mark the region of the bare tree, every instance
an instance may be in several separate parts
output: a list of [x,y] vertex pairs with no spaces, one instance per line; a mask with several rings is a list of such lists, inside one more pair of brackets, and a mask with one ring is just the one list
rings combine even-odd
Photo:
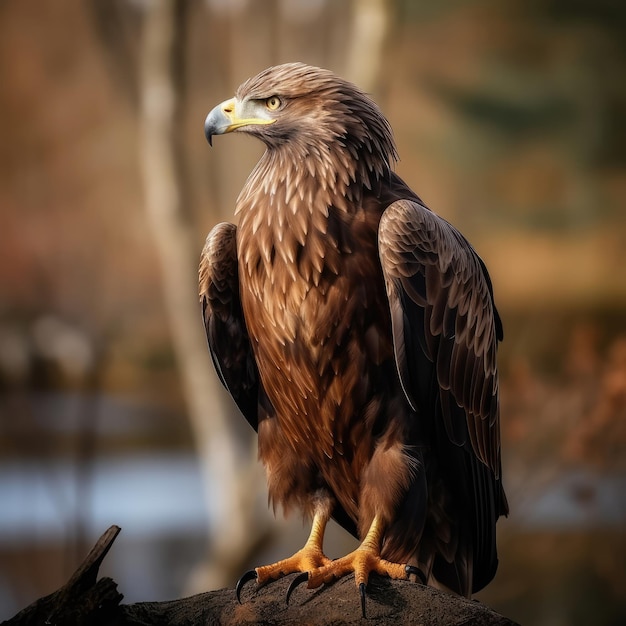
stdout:
[[212,510],[213,525],[211,532],[212,567],[208,583],[212,585],[223,585],[231,581],[231,568],[241,562],[258,542],[258,533],[263,531],[256,520],[254,498],[257,488],[253,462],[240,457],[233,443],[236,437],[225,409],[225,395],[212,368],[200,319],[197,292],[197,252],[194,248],[193,227],[182,207],[183,187],[180,178],[180,156],[175,143],[177,112],[181,100],[173,70],[177,46],[182,45],[176,26],[176,3],[170,0],[154,0],[145,6],[139,55],[139,144],[147,215],[161,263],[163,293],[170,323],[172,337],[206,488],[206,502],[219,502]]
[[345,70],[345,76],[366,91],[373,91],[381,74],[381,65],[385,40],[388,32],[390,20],[390,0],[353,0],[350,29],[346,53]]

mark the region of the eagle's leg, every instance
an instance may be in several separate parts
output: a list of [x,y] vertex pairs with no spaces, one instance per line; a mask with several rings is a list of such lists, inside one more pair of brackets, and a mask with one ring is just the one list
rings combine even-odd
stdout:
[[371,572],[397,579],[407,579],[406,564],[397,564],[380,558],[380,552],[384,527],[379,517],[376,516],[361,544],[352,552],[347,555],[309,572],[308,588],[315,588],[324,583],[328,583],[354,571],[356,587],[360,588],[366,586]]
[[320,503],[315,508],[310,535],[302,548],[290,557],[269,565],[258,567],[242,576],[237,584],[236,590],[238,601],[240,597],[240,593],[244,584],[250,580],[256,579],[258,585],[262,585],[270,581],[278,579],[288,574],[296,572],[306,572],[324,567],[330,564],[331,560],[323,553],[323,541],[325,529],[330,516],[330,507],[325,503]]
[[276,579],[288,574],[296,572],[305,572],[328,565],[332,561],[323,554],[323,541],[325,529],[329,518],[327,509],[320,507],[315,510],[310,534],[304,546],[292,556],[277,562],[273,564],[256,568],[256,576],[258,584],[262,584],[271,579]]

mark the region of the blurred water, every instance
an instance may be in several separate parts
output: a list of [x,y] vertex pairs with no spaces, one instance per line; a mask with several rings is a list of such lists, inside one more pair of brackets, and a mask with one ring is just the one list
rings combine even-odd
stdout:
[[539,488],[534,488],[514,513],[517,525],[520,529],[593,530],[610,527],[626,528],[626,474],[618,474],[614,475],[596,472],[590,469],[580,467],[561,471]]
[[[27,462],[16,461],[0,463],[0,501],[2,505],[0,516],[0,544],[8,543],[59,540],[66,536],[68,525],[74,522],[73,512],[80,510],[85,532],[95,537],[113,523],[123,527],[125,535],[147,537],[205,531],[208,521],[200,474],[196,458],[187,454],[150,454],[142,456],[97,459],[91,467],[87,488],[78,490],[77,466],[67,461]],[[78,501],[83,493],[87,494],[88,502]]]
[[[205,507],[201,477],[197,461],[192,454],[153,454],[100,458],[91,467],[86,490],[78,491],[77,467],[69,461],[20,461],[0,462],[0,544],[60,539],[66,536],[68,524],[73,522],[73,512],[80,510],[85,531],[94,536],[113,523],[122,526],[126,536],[150,537],[204,531],[210,522],[210,511]],[[517,524],[523,527],[560,527],[597,528],[626,524],[626,475],[605,475],[582,469],[559,473],[525,502],[523,514],[516,512]],[[88,502],[78,501],[79,493],[87,493]]]

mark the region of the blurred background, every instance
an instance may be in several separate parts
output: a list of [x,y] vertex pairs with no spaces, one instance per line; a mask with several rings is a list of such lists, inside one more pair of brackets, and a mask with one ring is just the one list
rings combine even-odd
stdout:
[[[215,222],[231,218],[237,194],[263,147],[247,137],[217,138],[211,151],[202,133],[205,114],[247,78],[269,65],[297,60],[328,67],[372,93],[394,127],[401,160],[396,169],[434,210],[455,224],[468,236],[489,267],[506,334],[500,351],[504,474],[512,515],[499,523],[500,569],[493,583],[477,597],[514,620],[534,625],[624,624],[626,615],[626,14],[620,0],[439,0],[197,0],[41,0],[0,2],[0,621],[64,583],[109,524],[123,527],[100,572],[115,578],[127,602],[167,599],[232,584],[245,569],[299,549],[308,529],[297,516],[285,522],[268,511],[263,473],[257,463],[254,436],[218,384],[207,353],[197,305],[196,264],[206,235]],[[325,545],[329,557],[341,556],[353,543],[334,526]]]

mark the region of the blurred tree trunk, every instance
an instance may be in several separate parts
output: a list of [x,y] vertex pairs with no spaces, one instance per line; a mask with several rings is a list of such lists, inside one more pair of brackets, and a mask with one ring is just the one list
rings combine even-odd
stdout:
[[181,99],[173,61],[180,52],[177,48],[184,44],[177,31],[176,1],[170,0],[154,0],[145,5],[139,54],[139,144],[147,215],[161,263],[163,293],[170,324],[173,343],[204,478],[206,502],[211,508],[211,571],[207,585],[216,586],[232,583],[233,574],[257,544],[264,530],[257,522],[255,498],[258,488],[256,466],[250,458],[239,458],[235,444],[236,436],[231,426],[224,400],[226,396],[211,365],[201,320],[197,292],[197,268],[199,255],[194,245],[193,226],[183,208],[183,191],[181,157],[177,142],[177,112]]
[[380,78],[384,46],[389,27],[391,9],[389,0],[353,0],[350,29],[346,52],[345,69],[345,77],[367,92],[374,91]]

